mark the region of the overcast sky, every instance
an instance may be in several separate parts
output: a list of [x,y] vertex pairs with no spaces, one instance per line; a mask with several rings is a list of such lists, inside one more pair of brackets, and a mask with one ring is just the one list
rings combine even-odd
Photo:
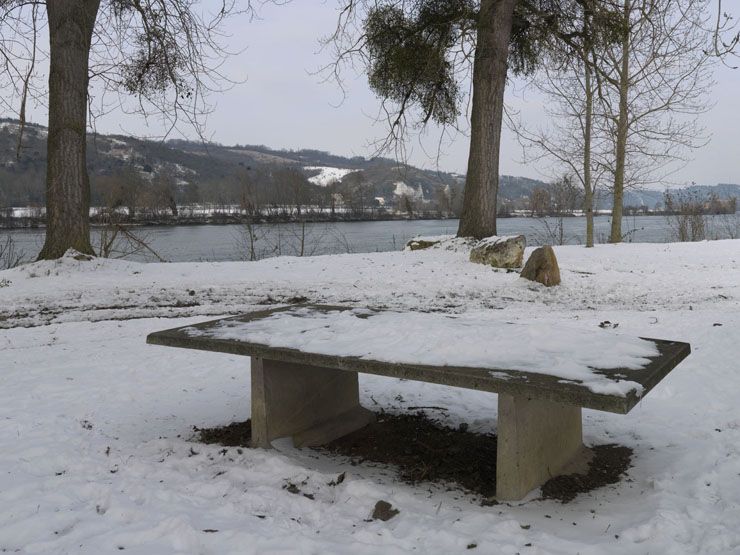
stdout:
[[[369,89],[363,75],[345,74],[348,95],[344,100],[336,84],[323,82],[314,72],[330,60],[330,52],[320,52],[318,39],[330,33],[336,23],[336,0],[295,0],[284,6],[267,5],[261,9],[259,21],[241,19],[231,24],[229,44],[247,49],[227,62],[229,75],[248,80],[211,99],[218,105],[208,121],[208,131],[216,141],[226,144],[262,144],[276,148],[313,148],[338,154],[367,156],[373,153],[372,141],[384,135],[384,126],[373,121],[380,105]],[[705,184],[728,182],[740,183],[740,71],[719,67],[716,73],[717,84],[713,92],[714,108],[700,119],[712,136],[711,144],[693,154],[694,160],[671,179],[681,184],[695,182]],[[414,141],[408,158],[414,165],[464,173],[467,162],[468,136],[461,135],[443,144],[441,157],[436,161],[438,133],[430,132],[424,148]],[[521,150],[510,131],[504,130],[501,157],[501,173],[538,178],[547,175],[547,167],[521,164]],[[150,120],[148,129],[141,119],[113,113],[99,122],[99,131],[151,135],[161,132],[154,120]],[[542,99],[513,85],[507,94],[507,102],[526,113],[528,121],[542,121]]]

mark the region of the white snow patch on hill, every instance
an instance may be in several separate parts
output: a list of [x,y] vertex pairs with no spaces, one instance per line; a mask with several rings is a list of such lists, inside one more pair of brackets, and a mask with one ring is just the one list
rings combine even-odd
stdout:
[[398,181],[394,183],[395,187],[393,195],[400,197],[405,195],[413,199],[424,200],[424,192],[420,184],[416,189],[408,185],[402,181]]
[[320,171],[318,175],[308,178],[308,181],[316,185],[324,187],[335,181],[340,181],[344,176],[357,170],[342,168],[315,166],[307,166],[303,169],[311,171]]

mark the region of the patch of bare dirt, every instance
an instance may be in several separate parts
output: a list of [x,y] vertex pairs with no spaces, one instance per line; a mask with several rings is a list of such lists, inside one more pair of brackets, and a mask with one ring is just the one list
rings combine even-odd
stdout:
[[[496,435],[470,432],[465,425],[455,428],[447,427],[420,412],[413,414],[393,414],[382,412],[377,415],[378,421],[317,449],[331,455],[346,457],[355,465],[372,463],[387,465],[396,469],[401,480],[412,485],[427,482],[440,483],[466,490],[483,498],[485,504],[491,504],[496,490]],[[587,474],[558,476],[545,483],[542,488],[542,499],[554,499],[567,504],[579,495],[621,481],[631,465],[632,449],[620,445],[610,444],[591,447],[593,455]],[[215,428],[195,429],[201,442],[233,446],[249,447],[251,436],[251,422],[247,420]]]
[[357,465],[368,461],[396,466],[401,480],[413,484],[424,482],[451,482],[487,497],[495,495],[496,461],[496,439],[495,435],[471,433],[463,426],[458,429],[441,426],[421,412],[413,414],[399,414],[379,413],[376,422],[326,445],[322,449],[331,453],[348,457]]
[[210,444],[218,444],[231,447],[250,447],[251,441],[251,419],[244,422],[235,422],[221,427],[209,428],[201,428],[193,427],[193,431],[197,433],[197,440],[203,443]]

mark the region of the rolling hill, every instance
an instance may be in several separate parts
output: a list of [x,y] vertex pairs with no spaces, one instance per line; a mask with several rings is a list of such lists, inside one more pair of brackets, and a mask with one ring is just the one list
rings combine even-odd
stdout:
[[[257,188],[268,192],[278,186],[275,177],[279,170],[292,169],[306,177],[305,186],[318,195],[330,185],[340,185],[345,182],[362,183],[370,197],[387,206],[397,203],[404,196],[420,204],[436,202],[442,193],[450,199],[453,208],[460,200],[465,176],[454,173],[421,169],[386,158],[343,157],[317,150],[279,150],[260,145],[224,145],[181,140],[153,141],[118,135],[98,135],[88,137],[88,163],[93,191],[92,204],[104,204],[104,191],[101,184],[106,178],[123,176],[132,171],[141,176],[144,183],[154,184],[162,176],[173,182],[175,201],[239,202],[236,197],[240,182],[247,180]],[[0,206],[43,206],[46,162],[46,127],[29,123],[25,129],[20,156],[16,156],[19,124],[16,120],[0,119]],[[502,175],[498,201],[525,208],[532,189],[546,185],[542,180]],[[624,205],[654,208],[662,203],[664,193],[655,190],[627,191]],[[721,198],[740,197],[740,185],[721,184],[712,186],[694,186],[688,189],[701,195],[715,193]],[[601,195],[598,208],[609,208],[608,195]]]

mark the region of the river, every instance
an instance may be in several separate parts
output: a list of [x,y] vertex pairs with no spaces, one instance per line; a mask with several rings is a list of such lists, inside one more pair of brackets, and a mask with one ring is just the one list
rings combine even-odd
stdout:
[[[289,224],[266,224],[253,226],[253,243],[244,225],[219,225],[144,227],[136,228],[137,236],[144,238],[151,249],[165,260],[172,262],[249,260],[253,249],[256,258],[281,255],[300,255],[303,243],[303,255],[314,255],[353,252],[374,252],[400,250],[407,241],[417,235],[455,234],[459,221],[450,220],[416,220],[327,223]],[[520,218],[499,218],[498,229],[500,235],[525,234],[529,245],[559,244],[558,220],[554,218]],[[623,232],[627,234],[625,241],[658,243],[676,240],[668,219],[662,216],[624,217]],[[37,255],[42,245],[45,233],[43,229],[25,229],[21,230],[0,230],[0,241],[9,234],[13,238],[17,250],[23,252],[27,259]],[[736,238],[740,230],[740,215],[708,217],[708,239]],[[585,239],[585,219],[581,217],[563,218],[563,242],[569,244],[583,244]],[[595,237],[597,242],[607,242],[611,220],[608,215],[595,218]],[[126,257],[143,261],[157,260],[148,252],[140,252]],[[100,230],[93,229],[93,242],[96,249],[101,239]]]

